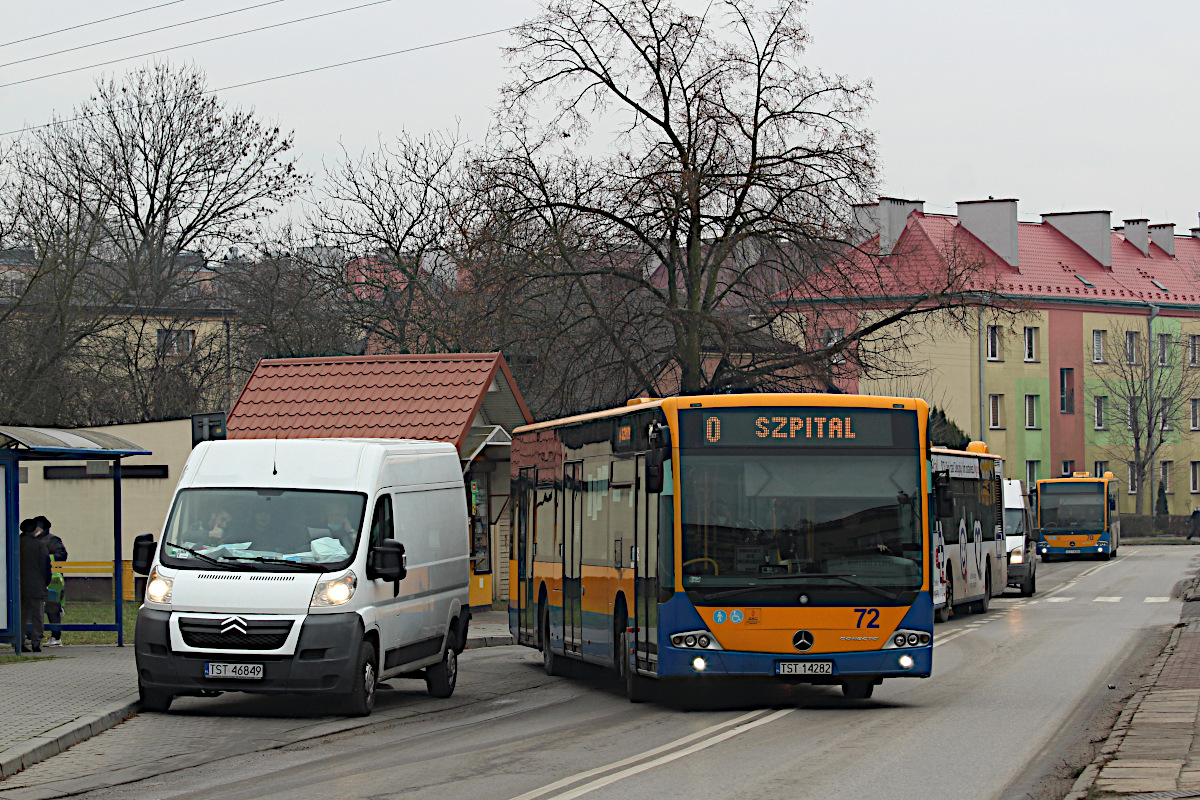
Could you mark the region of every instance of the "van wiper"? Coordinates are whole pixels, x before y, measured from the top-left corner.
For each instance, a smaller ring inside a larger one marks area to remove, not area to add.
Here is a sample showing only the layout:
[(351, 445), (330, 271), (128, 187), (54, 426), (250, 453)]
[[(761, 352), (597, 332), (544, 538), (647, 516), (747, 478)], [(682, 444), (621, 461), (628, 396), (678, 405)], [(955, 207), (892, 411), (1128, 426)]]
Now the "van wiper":
[(796, 575), (764, 576), (759, 580), (772, 580), (802, 578), (822, 578), (839, 580), (892, 601), (898, 600), (900, 596), (877, 587), (854, 580), (854, 575), (844, 575), (833, 573), (797, 573)]
[(232, 561), (249, 561), (261, 563), (284, 565), (293, 567), (312, 572), (325, 572), (324, 568), (316, 564), (269, 557), (255, 556), (228, 556), (227, 558)]
[(227, 569), (233, 570), (236, 567), (226, 562), (224, 562), (188, 547), (168, 542), (166, 546), (183, 551), (205, 562)]

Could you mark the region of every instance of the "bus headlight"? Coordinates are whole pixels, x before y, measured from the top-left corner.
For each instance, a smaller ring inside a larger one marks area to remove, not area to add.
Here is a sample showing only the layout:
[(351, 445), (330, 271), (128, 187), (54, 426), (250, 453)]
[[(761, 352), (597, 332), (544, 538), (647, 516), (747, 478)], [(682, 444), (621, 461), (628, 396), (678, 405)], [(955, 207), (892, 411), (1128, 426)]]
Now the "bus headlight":
[(345, 574), (336, 578), (319, 581), (315, 586), (309, 607), (330, 607), (342, 605), (351, 599), (357, 586), (357, 580), (353, 570), (348, 570)]
[(702, 672), (706, 670), (707, 666), (706, 660), (702, 657), (697, 657), (693, 659), (692, 664), (693, 669), (698, 672)]
[(1009, 557), (1010, 563), (1015, 564), (1022, 564), (1024, 559), (1023, 549), (1020, 546), (1010, 552)]
[(167, 605), (171, 604), (173, 589), (173, 578), (165, 577), (159, 574), (156, 567), (152, 572), (147, 583), (146, 590), (146, 596), (151, 602), (159, 604)]
[(899, 666), (903, 669), (911, 669), (915, 663), (914, 659), (910, 655), (904, 654), (898, 660)]

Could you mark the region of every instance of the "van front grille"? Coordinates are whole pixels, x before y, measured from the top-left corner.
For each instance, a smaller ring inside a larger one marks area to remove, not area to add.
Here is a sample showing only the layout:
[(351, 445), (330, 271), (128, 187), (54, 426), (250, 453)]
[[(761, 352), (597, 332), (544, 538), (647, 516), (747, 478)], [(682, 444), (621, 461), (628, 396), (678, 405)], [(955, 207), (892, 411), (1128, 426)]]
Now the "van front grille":
[(191, 647), (230, 650), (274, 650), (283, 646), (293, 624), (293, 620), (245, 620), (241, 618), (212, 619), (180, 617), (179, 627), (184, 643)]

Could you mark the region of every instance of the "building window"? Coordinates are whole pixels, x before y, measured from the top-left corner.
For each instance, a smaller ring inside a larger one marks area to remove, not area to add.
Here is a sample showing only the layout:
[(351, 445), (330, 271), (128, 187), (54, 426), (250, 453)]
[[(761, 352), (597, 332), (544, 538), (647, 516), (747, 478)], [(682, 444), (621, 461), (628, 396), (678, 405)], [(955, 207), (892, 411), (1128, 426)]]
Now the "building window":
[(1104, 430), (1106, 421), (1105, 416), (1107, 400), (1107, 396), (1094, 396), (1094, 428), (1097, 430)]
[(1170, 407), (1171, 400), (1164, 398), (1160, 400), (1159, 417), (1160, 429), (1166, 431), (1171, 430)]
[(1137, 494), (1138, 490), (1137, 479), (1137, 472), (1135, 464), (1132, 462), (1127, 462), (1128, 472), (1128, 480), (1127, 482), (1129, 494)]
[(1200, 399), (1191, 399), (1190, 404), (1190, 429), (1194, 431), (1196, 430), (1200, 430)]
[(1027, 362), (1034, 362), (1037, 358), (1037, 351), (1036, 347), (1037, 341), (1037, 333), (1038, 329), (1035, 327), (1024, 327), (1024, 360)]
[(1066, 414), (1074, 414), (1075, 410), (1074, 403), (1074, 368), (1064, 368), (1060, 370), (1060, 412)]
[(1038, 395), (1025, 395), (1025, 425), (1026, 429), (1037, 429), (1037, 405)]
[(1001, 344), (1000, 339), (1000, 327), (992, 324), (987, 327), (987, 360), (997, 361), (1001, 360), (1000, 351)]
[[(831, 328), (822, 331), (822, 342), (823, 346), (827, 351), (831, 349), (844, 339), (844, 328)], [(841, 364), (845, 362), (845, 354), (839, 351), (830, 355), (830, 362), (834, 364)]]
[(1026, 493), (1032, 491), (1035, 486), (1038, 479), (1040, 461), (1034, 460), (1030, 460), (1026, 462)]
[(1157, 341), (1158, 345), (1157, 362), (1159, 366), (1167, 366), (1169, 362), (1169, 357), (1172, 338), (1171, 334), (1157, 334)]
[(1094, 363), (1103, 363), (1104, 359), (1105, 342), (1106, 330), (1093, 330), (1092, 343), (1093, 352), (1092, 353), (1092, 359)]
[(1189, 366), (1194, 367), (1200, 366), (1200, 335), (1189, 335), (1188, 348), (1188, 362)]
[(1062, 477), (1071, 477), (1075, 471), (1074, 468), (1075, 463), (1074, 460), (1062, 460)]
[(1170, 481), (1171, 469), (1173, 462), (1169, 461), (1162, 461), (1160, 464), (1160, 480), (1164, 493), (1172, 493)]
[(157, 334), (158, 350), (165, 355), (174, 356), (185, 355), (192, 351), (195, 341), (195, 330), (176, 330), (158, 329)]
[(989, 397), (989, 403), (988, 407), (989, 413), (989, 427), (993, 429), (998, 429), (1002, 428), (1001, 412), (1003, 401), (1003, 395), (997, 394), (991, 394)]
[(1096, 477), (1103, 477), (1109, 470), (1107, 461), (1096, 461), (1094, 464), (1094, 470), (1093, 475)]
[(1127, 405), (1127, 416), (1126, 420), (1127, 426), (1131, 431), (1135, 427), (1135, 423), (1137, 419), (1137, 408), (1139, 397), (1135, 395), (1133, 395), (1128, 398)]
[(1133, 365), (1137, 364), (1137, 354), (1139, 334), (1135, 331), (1126, 331), (1125, 336), (1126, 363)]
[(1190, 491), (1194, 494), (1200, 493), (1200, 461), (1192, 461), (1190, 464)]

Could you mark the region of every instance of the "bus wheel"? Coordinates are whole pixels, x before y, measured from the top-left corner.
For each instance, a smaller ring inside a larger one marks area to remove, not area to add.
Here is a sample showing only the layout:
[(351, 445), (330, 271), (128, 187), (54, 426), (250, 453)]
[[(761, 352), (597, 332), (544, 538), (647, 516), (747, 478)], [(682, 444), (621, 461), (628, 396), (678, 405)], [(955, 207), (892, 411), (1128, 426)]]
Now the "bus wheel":
[(940, 609), (935, 612), (935, 622), (945, 623), (950, 619), (953, 609), (953, 583), (951, 578), (946, 585), (946, 594), (945, 605)]
[(989, 611), (992, 590), (992, 586), (990, 560), (987, 561), (987, 570), (985, 574), (985, 590), (982, 598), (974, 603), (973, 609), (975, 613), (985, 614)]
[(552, 651), (550, 643), (549, 618), (548, 609), (543, 605), (541, 613), (541, 619), (539, 624), (543, 665), (546, 674), (550, 676), (561, 676), (563, 672), (559, 657)]
[(649, 681), (637, 673), (636, 668), (628, 664), (628, 656), (631, 644), (631, 637), (629, 631), (623, 631), (621, 637), (621, 649), (624, 657), (621, 663), (627, 697), (631, 703), (641, 703), (650, 700), (650, 690)]
[(845, 697), (852, 700), (860, 700), (872, 698), (875, 682), (869, 678), (847, 680), (842, 683), (842, 690)]

